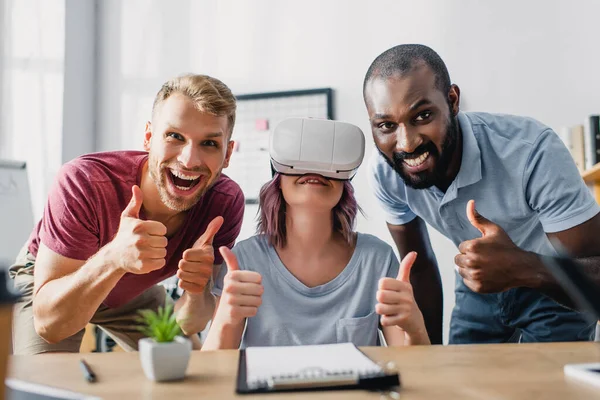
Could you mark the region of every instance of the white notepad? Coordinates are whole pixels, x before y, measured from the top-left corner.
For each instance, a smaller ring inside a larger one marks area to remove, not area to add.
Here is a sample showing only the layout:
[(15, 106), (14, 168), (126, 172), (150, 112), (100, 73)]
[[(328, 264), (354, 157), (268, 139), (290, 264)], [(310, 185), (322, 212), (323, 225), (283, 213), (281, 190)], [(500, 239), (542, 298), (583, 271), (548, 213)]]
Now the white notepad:
[(584, 364), (568, 364), (564, 366), (564, 373), (567, 377), (581, 381), (595, 386), (600, 388), (600, 363), (586, 363)]
[(249, 385), (282, 377), (305, 377), (329, 375), (351, 374), (356, 376), (367, 375), (376, 375), (382, 373), (382, 368), (366, 356), (351, 343), (299, 346), (261, 347), (250, 347), (246, 349), (246, 378)]

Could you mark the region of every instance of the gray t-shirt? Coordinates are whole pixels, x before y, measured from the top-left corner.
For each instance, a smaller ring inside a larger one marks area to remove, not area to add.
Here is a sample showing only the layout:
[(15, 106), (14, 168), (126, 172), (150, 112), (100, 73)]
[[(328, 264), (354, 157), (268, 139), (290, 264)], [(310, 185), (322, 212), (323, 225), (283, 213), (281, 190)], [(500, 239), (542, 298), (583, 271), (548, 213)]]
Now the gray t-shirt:
[[(355, 250), (348, 264), (340, 274), (331, 281), (316, 287), (307, 287), (290, 273), (264, 235), (254, 236), (235, 245), (233, 251), (237, 256), (240, 269), (256, 271), (261, 274), (264, 288), (261, 305), (256, 316), (248, 319), (240, 348), (252, 346), (276, 346), (321, 344), (351, 342), (358, 346), (373, 346), (378, 344), (378, 336), (377, 332), (379, 317), (375, 312), (376, 296), (379, 280), (384, 277), (397, 277), (399, 263), (391, 247), (379, 239), (371, 235), (358, 233)], [(228, 269), (223, 263), (213, 289), (213, 294), (221, 296), (223, 281)]]

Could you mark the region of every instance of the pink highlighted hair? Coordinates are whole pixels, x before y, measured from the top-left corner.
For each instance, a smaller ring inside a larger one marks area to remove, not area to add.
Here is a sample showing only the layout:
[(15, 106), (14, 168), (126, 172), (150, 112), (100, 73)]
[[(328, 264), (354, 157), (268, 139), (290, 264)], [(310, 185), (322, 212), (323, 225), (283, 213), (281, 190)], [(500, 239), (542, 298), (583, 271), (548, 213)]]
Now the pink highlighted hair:
[[(280, 186), (280, 174), (276, 173), (273, 179), (261, 188), (259, 196), (259, 206), (257, 232), (259, 234), (265, 234), (269, 239), (271, 246), (285, 247), (286, 243), (286, 235), (285, 216), (286, 204)], [(333, 216), (333, 229), (341, 234), (351, 244), (353, 240), (353, 229), (358, 211), (361, 211), (356, 200), (353, 187), (349, 181), (344, 181), (344, 187), (342, 196), (339, 202), (332, 210)]]

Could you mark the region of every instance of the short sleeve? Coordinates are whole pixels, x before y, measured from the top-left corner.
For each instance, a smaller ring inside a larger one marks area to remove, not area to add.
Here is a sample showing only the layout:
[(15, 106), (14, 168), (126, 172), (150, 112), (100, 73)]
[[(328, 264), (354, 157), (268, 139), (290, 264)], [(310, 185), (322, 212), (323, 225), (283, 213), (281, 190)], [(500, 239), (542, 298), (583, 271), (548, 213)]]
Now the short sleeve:
[(400, 179), (395, 171), (388, 165), (385, 162), (375, 149), (369, 163), (369, 171), (368, 176), (370, 185), (379, 204), (382, 208), (385, 214), (385, 220), (389, 223), (395, 225), (403, 225), (413, 220), (417, 215), (409, 208), (408, 204), (398, 197), (398, 193), (401, 188), (396, 184)]
[(523, 183), (525, 193), (529, 206), (538, 213), (544, 231), (549, 233), (563, 231), (579, 225), (588, 220), (600, 212), (600, 208), (582, 179), (570, 154), (556, 133), (549, 129), (540, 135), (534, 144), (524, 170)]
[(223, 259), (218, 249), (222, 246), (225, 246), (231, 249), (233, 246), (241, 230), (243, 219), (245, 203), (245, 198), (240, 188), (235, 184), (237, 188), (233, 200), (224, 210), (222, 215), (224, 219), (223, 224), (217, 233), (213, 241), (214, 253), (214, 264), (217, 265), (222, 263)]
[(80, 260), (86, 260), (99, 250), (99, 231), (95, 200), (96, 198), (95, 191), (88, 177), (79, 165), (71, 162), (61, 168), (55, 181), (50, 190), (42, 219), (40, 234), (40, 239), (43, 244), (53, 251), (65, 257)]

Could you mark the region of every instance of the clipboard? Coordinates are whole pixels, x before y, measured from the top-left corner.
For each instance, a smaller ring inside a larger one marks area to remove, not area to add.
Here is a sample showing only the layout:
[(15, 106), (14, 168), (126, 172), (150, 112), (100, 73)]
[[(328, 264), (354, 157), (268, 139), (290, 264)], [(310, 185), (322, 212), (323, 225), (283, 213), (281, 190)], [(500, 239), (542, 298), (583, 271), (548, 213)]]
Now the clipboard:
[[(396, 371), (387, 371), (381, 367), (379, 371), (375, 373), (362, 374), (351, 371), (342, 371), (331, 373), (319, 373), (318, 368), (305, 374), (274, 376), (270, 379), (248, 384), (247, 361), (246, 349), (240, 349), (239, 354), (238, 369), (236, 387), (236, 394), (243, 394), (269, 393), (291, 391), (320, 391), (343, 390), (383, 390), (400, 387), (400, 374)], [(354, 350), (368, 358), (363, 352), (353, 345)], [(296, 346), (301, 348), (306, 346)]]

